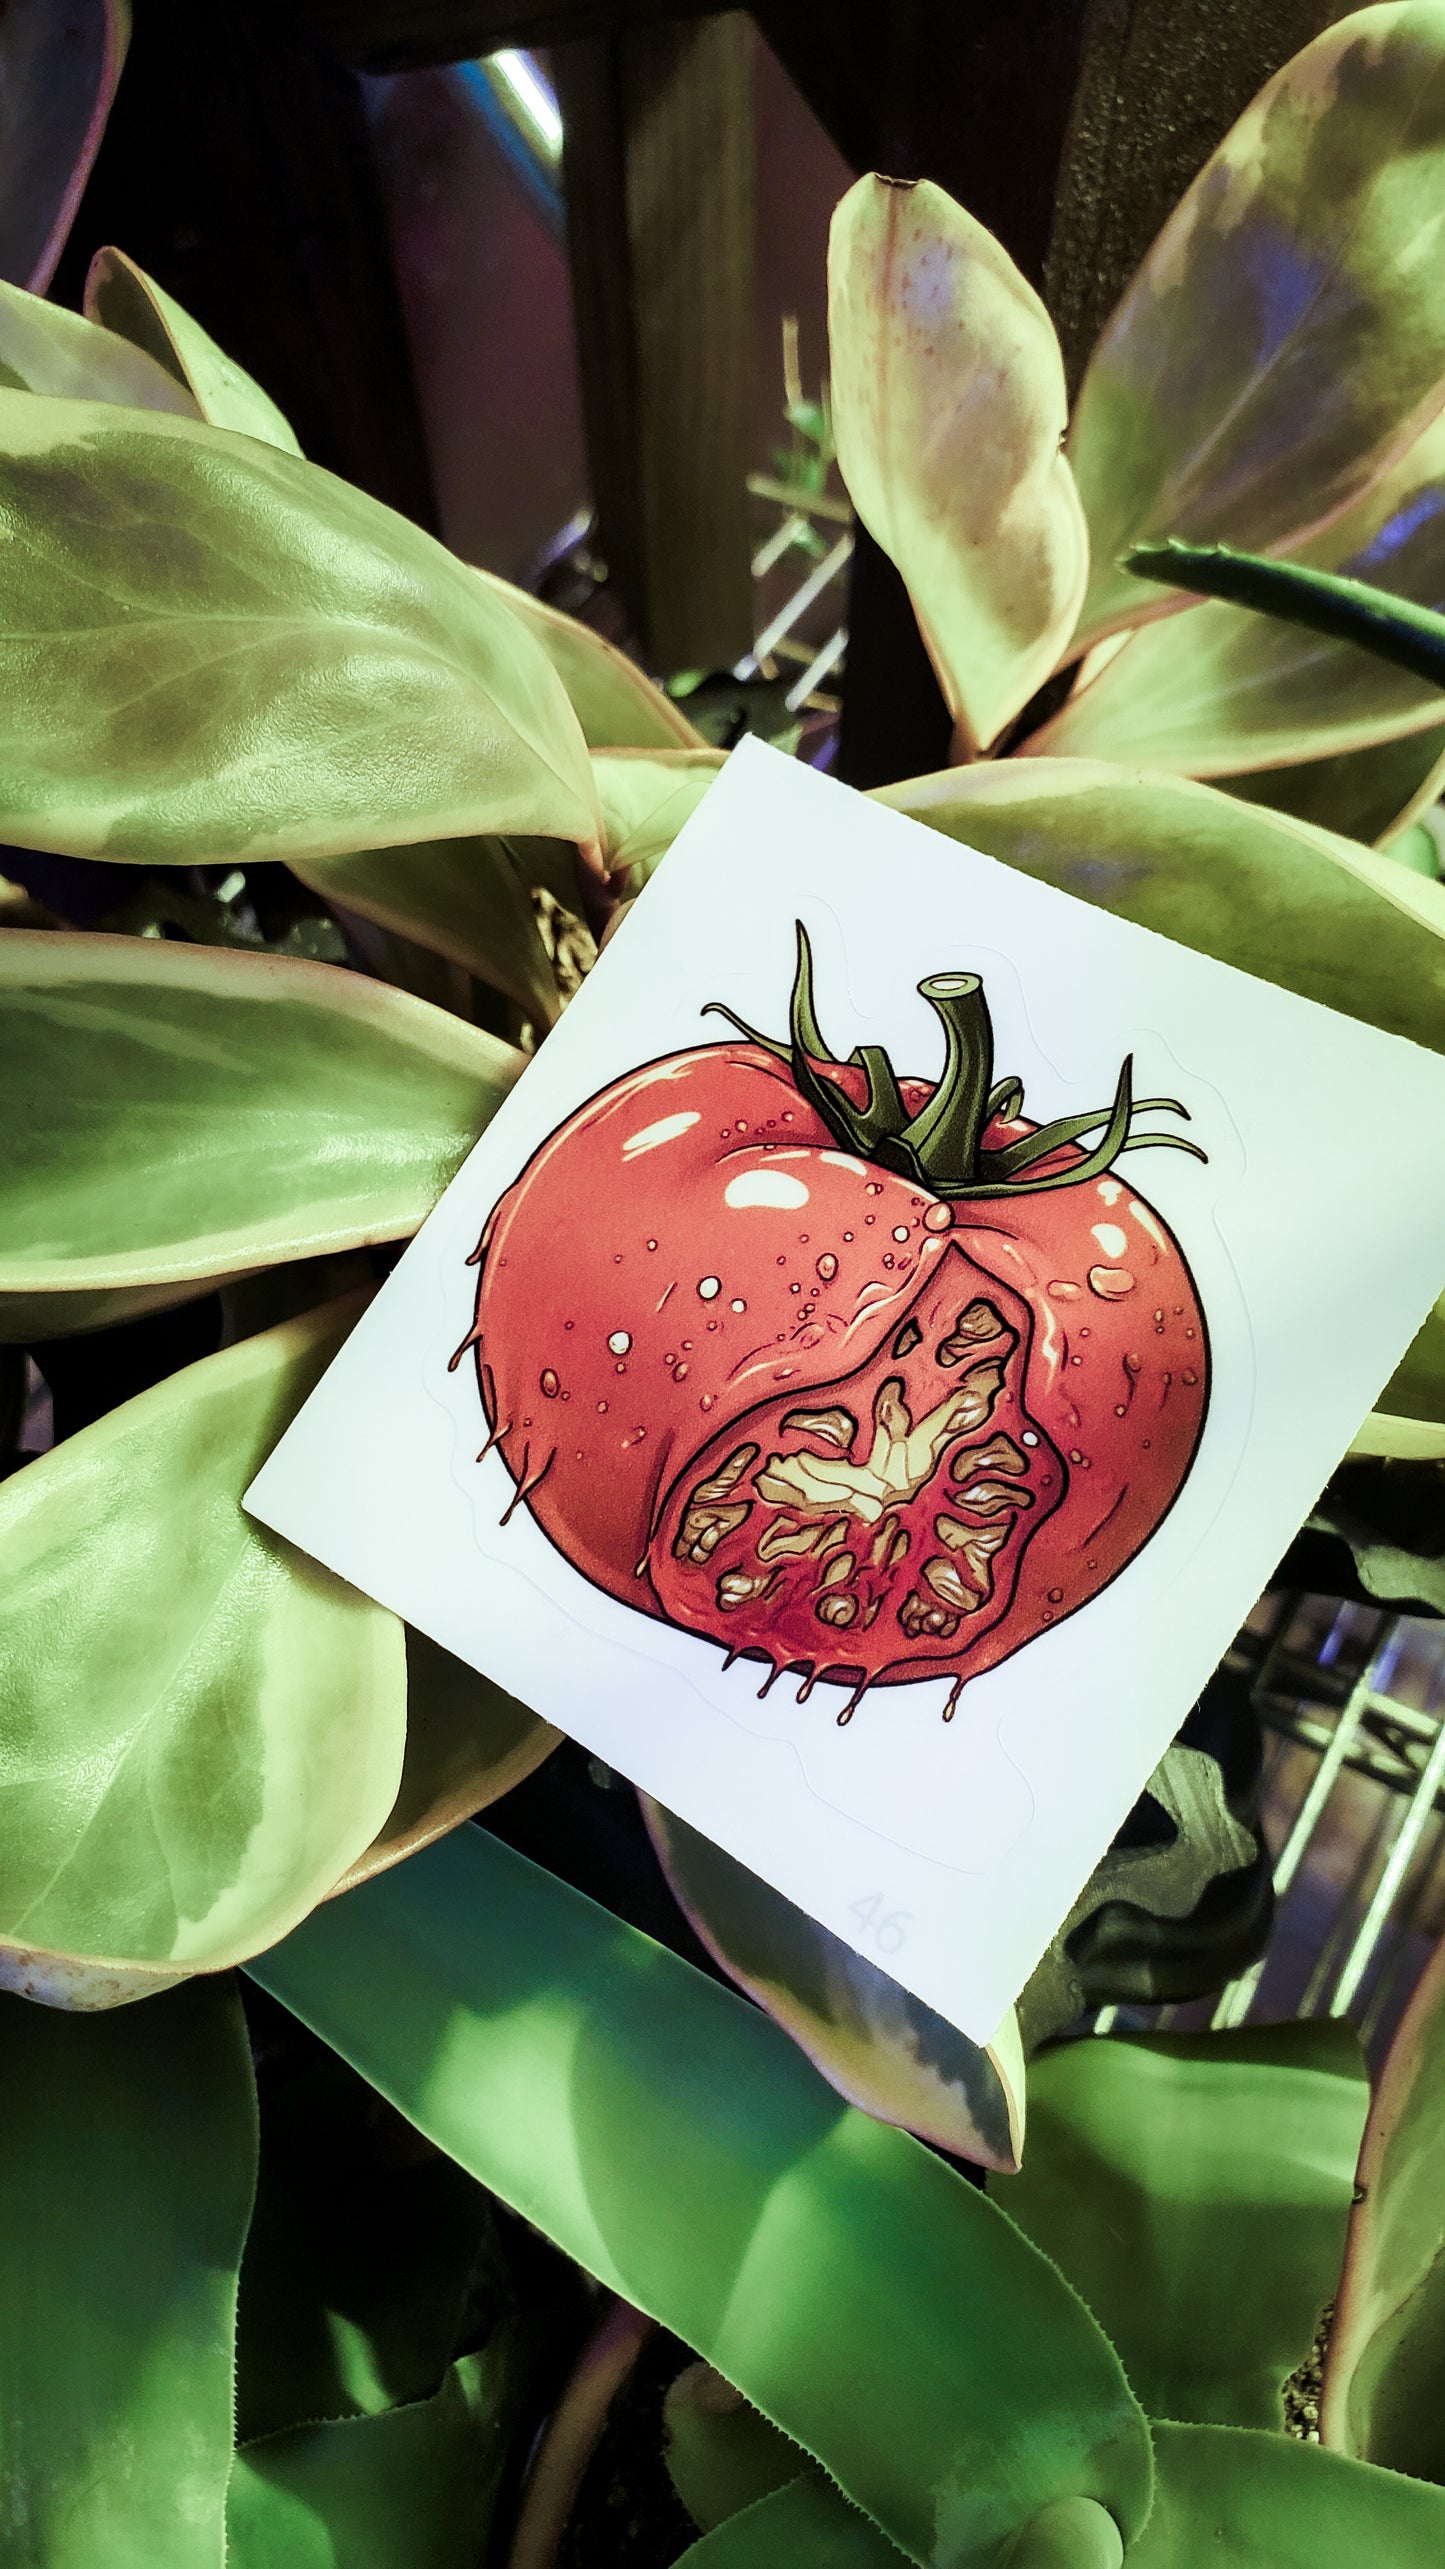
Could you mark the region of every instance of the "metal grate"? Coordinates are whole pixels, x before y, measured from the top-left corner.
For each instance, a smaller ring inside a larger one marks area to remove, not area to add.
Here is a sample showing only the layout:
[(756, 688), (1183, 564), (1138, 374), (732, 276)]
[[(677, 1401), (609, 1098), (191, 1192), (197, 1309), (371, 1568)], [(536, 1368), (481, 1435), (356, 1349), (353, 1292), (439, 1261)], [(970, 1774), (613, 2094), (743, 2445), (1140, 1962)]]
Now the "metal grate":
[(1262, 1600), (1225, 1662), (1247, 1680), (1267, 1736), (1261, 1806), (1279, 1906), (1266, 1955), (1215, 2000), (1156, 2010), (1115, 2008), (1099, 2011), (1094, 2030), (1152, 2025), (1183, 2030), (1296, 2017), (1346, 2016), (1375, 2056), (1384, 2048), (1445, 1920), (1445, 1624), (1291, 1591)]

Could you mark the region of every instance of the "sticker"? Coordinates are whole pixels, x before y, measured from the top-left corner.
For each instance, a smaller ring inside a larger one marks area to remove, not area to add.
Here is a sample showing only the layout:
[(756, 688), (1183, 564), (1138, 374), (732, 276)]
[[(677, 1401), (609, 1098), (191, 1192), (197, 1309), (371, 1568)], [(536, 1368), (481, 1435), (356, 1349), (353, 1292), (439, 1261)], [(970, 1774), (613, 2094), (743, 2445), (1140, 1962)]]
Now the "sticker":
[[(259, 1517), (505, 1685), (891, 1972), (977, 2041), (990, 2037), (1222, 1654), (1445, 1278), (1445, 1189), (1428, 1183), (1445, 1101), (1445, 1062), (1080, 904), (749, 742), (734, 756), (247, 1497)], [(1381, 1121), (1371, 1100), (1411, 1092), (1412, 1114)]]

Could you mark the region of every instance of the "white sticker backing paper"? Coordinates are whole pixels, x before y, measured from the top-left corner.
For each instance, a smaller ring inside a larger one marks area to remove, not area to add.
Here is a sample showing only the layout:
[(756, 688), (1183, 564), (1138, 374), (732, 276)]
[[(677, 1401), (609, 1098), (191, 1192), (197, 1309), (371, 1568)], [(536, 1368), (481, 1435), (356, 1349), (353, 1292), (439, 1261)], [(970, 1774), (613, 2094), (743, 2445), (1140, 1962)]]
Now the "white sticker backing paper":
[(977, 2041), (990, 2039), (1445, 1282), (1445, 1060), (1228, 969), (1012, 871), (752, 743), (743, 743), (247, 1495), (260, 1519), (487, 1674), (720, 1844)]

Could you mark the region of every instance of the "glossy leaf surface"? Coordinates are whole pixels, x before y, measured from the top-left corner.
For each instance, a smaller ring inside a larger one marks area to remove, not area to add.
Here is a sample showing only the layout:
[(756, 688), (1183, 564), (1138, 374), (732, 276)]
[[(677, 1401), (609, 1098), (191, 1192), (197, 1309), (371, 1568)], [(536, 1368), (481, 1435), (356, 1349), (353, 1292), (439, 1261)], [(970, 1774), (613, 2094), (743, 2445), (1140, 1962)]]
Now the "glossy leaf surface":
[(195, 419), (200, 413), (189, 393), (151, 357), (111, 331), (11, 284), (0, 283), (0, 382), (6, 387), (54, 397), (109, 402), (131, 407), (164, 411)]
[(350, 1867), (340, 1888), (346, 1888), (418, 1851), (495, 1801), (536, 1770), (560, 1742), (562, 1734), (487, 1678), (413, 1628), (406, 1628), (407, 1726), (405, 1755), (397, 1800), (375, 1840)]
[(827, 2467), (918, 2562), (991, 2565), (1020, 2525), (1058, 2495), (1099, 2495), (1132, 2533), (1148, 2505), (1148, 2438), (1112, 2351), (1068, 2288), (990, 2203), (907, 2136), (842, 2106), (785, 2036), (754, 2009), (474, 1828), (330, 1904), (254, 1966), (254, 1974), (431, 2136), (612, 2289), (672, 2328)]
[(1404, 452), (1445, 395), (1445, 312), (1435, 285), (1435, 248), (1445, 176), (1445, 17), (1434, 0), (1359, 10), (1319, 36), (1266, 84), (1190, 187), (1122, 297), (1093, 354), (1079, 397), (1068, 444), (1090, 529), (1093, 570), (1080, 641), (1140, 619), (1139, 586), (1117, 564), (1130, 543), (1172, 538), (1274, 552), (1322, 527)]
[(255, 2098), (244, 2023), (231, 1982), (197, 1982), (116, 2016), (79, 2018), (0, 1995), (0, 2178), (8, 2211), (0, 2232), (0, 2553), (12, 2569), (223, 2569), (225, 2499), (232, 2452), (236, 2282), (255, 2176)]
[(1249, 771), (1215, 780), (1229, 794), (1370, 845), (1391, 848), (1396, 835), (1435, 801), (1445, 780), (1445, 724), (1332, 757)]
[(227, 2514), (227, 2569), (476, 2569), (489, 2535), (499, 2485), (518, 2418), (508, 2378), (516, 2332), (504, 2328), (482, 2353), (459, 2360), (431, 2397), (377, 2415), (312, 2423), (244, 2447), (236, 2456)]
[(130, 1296), (130, 1310), (156, 1306), (178, 1280), (214, 1278), (339, 1247), (400, 1237), (418, 1227), (523, 1064), (520, 1053), (435, 1008), (335, 967), (151, 940), (17, 931), (0, 938), (0, 1092), (6, 1100), (6, 1148), (0, 1160), (0, 1334), (17, 1340), (100, 1323), (93, 1296)]
[(1327, 2356), (1321, 2410), (1321, 2439), (1338, 2450), (1438, 2483), (1445, 2480), (1445, 2099), (1445, 1950), (1439, 1945), (1401, 2022), (1379, 2081), (1359, 2166), (1361, 2197), (1352, 2214), (1344, 2274)]
[(0, 276), (40, 294), (47, 288), (73, 221), (103, 133), (127, 49), (131, 24), (128, 0), (8, 0), (0, 24)]
[(0, 669), (9, 716), (0, 726), (0, 833), (13, 842), (91, 857), (170, 863), (338, 854), (384, 842), (519, 829), (589, 840), (595, 826), (590, 771), (577, 721), (551, 664), (512, 614), (430, 536), (354, 488), (259, 440), (180, 419), (0, 391), (0, 506), (13, 533), (0, 555)]
[(705, 748), (659, 754), (623, 751), (593, 755), (593, 770), (603, 816), (602, 849), (605, 868), (626, 898), (639, 892), (705, 794), (725, 760), (724, 752)]
[(835, 2487), (815, 2472), (801, 2471), (789, 2483), (724, 2521), (682, 2554), (677, 2569), (897, 2569), (906, 2558), (869, 2519), (848, 2504)]
[(560, 1015), (560, 996), (526, 883), (506, 843), (498, 838), (458, 837), (362, 852), (320, 861), (293, 860), (292, 870), (323, 898), (429, 948), (516, 1000), (536, 1025), (546, 1031)]
[(1031, 2066), (1031, 2142), (1021, 2175), (992, 2182), (993, 2197), (1073, 2282), (1120, 2353), (1132, 2387), (1151, 2413), (1191, 2421), (1282, 2428), (1281, 2384), (1306, 2357), (1338, 2274), (1368, 2093), (1353, 2032), (1307, 2024), (1194, 2038), (1083, 2039), (1041, 2054)]
[(1445, 1048), (1445, 891), (1346, 840), (1243, 803), (1192, 780), (1134, 772), (1093, 761), (1040, 759), (916, 779), (879, 791), (878, 799), (1035, 877), (1221, 961), (1438, 1051)]
[(840, 469), (857, 513), (902, 573), (951, 713), (970, 753), (991, 742), (1047, 676), (1069, 640), (1085, 590), (1089, 540), (1071, 470), (1060, 449), (1067, 414), (1063, 360), (1048, 312), (997, 240), (936, 184), (862, 177), (833, 214), (829, 255), (829, 329), (833, 417)]
[(644, 1794), (643, 1811), (673, 1892), (707, 1947), (735, 1980), (782, 2025), (834, 2087), (853, 2104), (959, 2155), (999, 2170), (1016, 2169), (1024, 2141), (1024, 2065), (1011, 2015), (1004, 2040), (986, 2049), (976, 2046), (890, 1977), (706, 1838)]
[(328, 1307), (180, 1371), (51, 1450), (0, 1487), (0, 1660), (6, 1785), (0, 1854), (2, 1970), (21, 1984), (34, 1951), (98, 1962), (212, 1969), (280, 1935), (333, 1886), (384, 1826), (397, 1796), (405, 1731), (405, 1659), (401, 1624), (243, 1514), (240, 1495), (345, 1336), (360, 1307), (355, 1301)]
[(1436, 2569), (1445, 2551), (1445, 2492), (1282, 2435), (1229, 2427), (1155, 2423), (1153, 2431), (1157, 2474), (1155, 2509), (1143, 2533), (1128, 2549), (1129, 2569), (1355, 2569), (1365, 2562), (1392, 2569)]
[(472, 566), (472, 575), (525, 625), (557, 671), (574, 709), (589, 750), (616, 747), (660, 748), (705, 746), (702, 737), (679, 708), (631, 659), (589, 626), (491, 573)]
[(297, 456), (302, 452), (284, 415), (245, 371), (228, 357), (182, 307), (121, 250), (106, 246), (95, 255), (86, 280), (84, 306), (87, 316), (144, 353), (188, 395), (200, 417), (216, 427), (240, 431)]
[[(1031, 754), (1096, 756), (1207, 777), (1338, 755), (1395, 735), (1441, 726), (1439, 688), (1346, 640), (1336, 640), (1239, 605), (1212, 599), (1139, 628), (1093, 680), (1029, 741)], [(1445, 425), (1444, 421), (1431, 424), (1403, 458), (1323, 534), (1290, 556), (1291, 565), (1365, 582), (1424, 608), (1445, 608)], [(1150, 603), (1151, 581), (1140, 584), (1141, 609)]]

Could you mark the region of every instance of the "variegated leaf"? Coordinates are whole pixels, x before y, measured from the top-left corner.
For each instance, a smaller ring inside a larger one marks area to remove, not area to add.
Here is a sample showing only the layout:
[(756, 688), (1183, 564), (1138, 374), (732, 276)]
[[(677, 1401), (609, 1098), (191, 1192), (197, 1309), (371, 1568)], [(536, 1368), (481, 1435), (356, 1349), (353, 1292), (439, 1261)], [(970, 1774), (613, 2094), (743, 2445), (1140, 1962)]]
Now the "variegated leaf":
[(198, 1283), (337, 1248), (398, 1238), (417, 1228), (519, 1071), (523, 1055), (438, 1009), (335, 967), (156, 940), (19, 930), (0, 936), (0, 1093), (6, 1101), (6, 1140), (0, 1159), (0, 1336), (21, 1343), (107, 1322), (181, 1298)]
[(66, 399), (92, 400), (198, 418), (200, 414), (193, 397), (152, 357), (103, 326), (10, 284), (0, 282), (0, 381), (6, 388)]
[(1260, 551), (1284, 550), (1326, 525), (1401, 455), (1445, 400), (1445, 303), (1438, 290), (1439, 253), (1445, 237), (1445, 11), (1433, 0), (1361, 9), (1320, 35), (1268, 82), (1194, 181), (1130, 284), (1095, 349), (1080, 394), (1068, 444), (1090, 529), (1093, 569), (1079, 643), (1181, 603), (1164, 590), (1142, 608), (1139, 583), (1118, 566), (1128, 544), (1170, 537)]
[(189, 396), (197, 414), (215, 427), (243, 432), (297, 456), (302, 452), (284, 415), (247, 373), (226, 355), (183, 307), (119, 249), (106, 246), (95, 255), (86, 280), (84, 304), (86, 315), (145, 354)]
[(140, 1995), (155, 1976), (218, 1967), (270, 1944), (331, 1890), (380, 1833), (398, 1797), (405, 1733), (406, 1668), (402, 1625), (244, 1514), (241, 1494), (357, 1317), (356, 1300), (307, 1315), (177, 1373), (28, 1465), (0, 1488), (0, 1650), (4, 1792), (0, 1805), (0, 1982), (85, 2007)]
[(307, 858), (438, 836), (530, 830), (590, 842), (596, 826), (591, 773), (577, 720), (551, 663), (510, 611), (432, 538), (354, 488), (260, 440), (177, 418), (0, 391), (0, 508), (11, 533), (0, 553), (0, 834), (17, 844), (126, 861)]
[(829, 254), (829, 322), (833, 411), (839, 465), (858, 514), (901, 571), (964, 749), (971, 754), (992, 741), (1052, 669), (1074, 628), (1087, 577), (1088, 539), (1070, 467), (1059, 450), (1067, 416), (1063, 360), (1048, 312), (996, 239), (934, 183), (861, 178), (834, 212)]
[(681, 829), (694, 812), (725, 761), (725, 753), (707, 747), (666, 752), (618, 750), (593, 754), (593, 772), (603, 817), (602, 854), (606, 872), (625, 899), (639, 892)]

